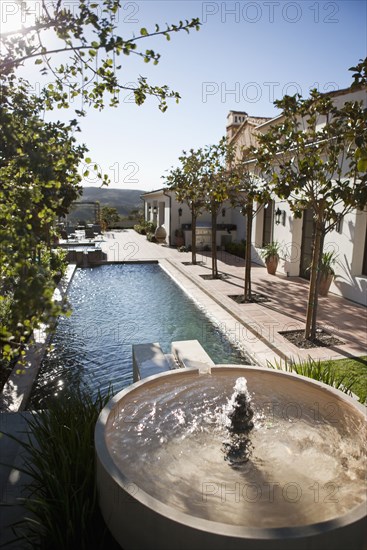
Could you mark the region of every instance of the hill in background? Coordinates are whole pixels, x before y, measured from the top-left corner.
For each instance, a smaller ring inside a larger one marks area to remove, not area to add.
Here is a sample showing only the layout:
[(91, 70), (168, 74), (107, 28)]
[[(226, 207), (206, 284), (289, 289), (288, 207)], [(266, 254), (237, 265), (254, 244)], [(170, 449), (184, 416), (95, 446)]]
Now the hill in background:
[[(116, 208), (118, 212), (121, 216), (128, 216), (132, 210), (143, 208), (143, 202), (140, 197), (145, 192), (141, 190), (119, 189), (107, 188), (85, 187), (83, 189), (83, 195), (77, 200), (82, 201), (99, 201), (101, 206), (107, 205)], [(90, 222), (94, 222), (94, 215), (93, 206), (86, 205), (77, 207), (72, 209), (67, 217), (71, 221), (84, 220)]]

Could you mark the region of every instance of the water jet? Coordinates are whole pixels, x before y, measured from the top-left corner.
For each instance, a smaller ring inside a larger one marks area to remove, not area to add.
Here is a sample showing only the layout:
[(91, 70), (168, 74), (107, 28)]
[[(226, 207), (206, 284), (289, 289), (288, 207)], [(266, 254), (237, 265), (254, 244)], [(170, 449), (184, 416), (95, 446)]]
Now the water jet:
[[(202, 374), (196, 369), (180, 369), (139, 381), (116, 395), (102, 411), (96, 426), (97, 481), (100, 506), (107, 525), (115, 538), (124, 549), (184, 549), (309, 550), (343, 550), (350, 545), (355, 550), (365, 549), (366, 504), (365, 457), (366, 420), (364, 407), (338, 390), (298, 375), (258, 367), (214, 366), (210, 373)], [(246, 377), (251, 406), (246, 428), (235, 422), (228, 430), (228, 406), (238, 378)], [(230, 437), (244, 435), (251, 441), (238, 461), (228, 458), (222, 448)]]

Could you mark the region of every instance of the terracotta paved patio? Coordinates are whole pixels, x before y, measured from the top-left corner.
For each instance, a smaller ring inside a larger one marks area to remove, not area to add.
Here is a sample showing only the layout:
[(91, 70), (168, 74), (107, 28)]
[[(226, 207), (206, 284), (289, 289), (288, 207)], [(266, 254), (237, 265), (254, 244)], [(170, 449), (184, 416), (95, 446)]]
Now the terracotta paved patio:
[(241, 327), (236, 327), (241, 341), (261, 364), (266, 364), (266, 360), (281, 357), (305, 358), (309, 356), (322, 359), (367, 355), (367, 308), (332, 294), (319, 298), (318, 321), (319, 326), (336, 336), (343, 342), (330, 348), (321, 347), (310, 350), (300, 350), (278, 333), (287, 330), (304, 328), (305, 316), (308, 293), (308, 282), (298, 277), (274, 276), (268, 274), (266, 268), (253, 263), (252, 276), (252, 290), (264, 295), (270, 300), (262, 304), (238, 304), (228, 296), (232, 294), (241, 294), (243, 290), (244, 260), (224, 252), (218, 252), (218, 265), (220, 273), (229, 275), (226, 280), (204, 280), (200, 275), (211, 273), (211, 260), (210, 253), (199, 253), (197, 258), (201, 263), (195, 266), (182, 264), (191, 260), (191, 253), (180, 253), (175, 249), (148, 242), (146, 238), (131, 230), (109, 232), (102, 246), (108, 257), (108, 261), (130, 261), (159, 260), (189, 293), (196, 292), (195, 300), (202, 300), (210, 315), (215, 308), (215, 318), (221, 322), (219, 310), (223, 311), (223, 318), (227, 322), (230, 313)]

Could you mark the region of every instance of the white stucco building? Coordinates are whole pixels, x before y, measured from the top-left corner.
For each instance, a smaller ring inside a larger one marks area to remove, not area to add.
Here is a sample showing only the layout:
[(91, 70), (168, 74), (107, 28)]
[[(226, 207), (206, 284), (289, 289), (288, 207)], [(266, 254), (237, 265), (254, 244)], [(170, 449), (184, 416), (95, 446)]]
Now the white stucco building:
[[(278, 266), (278, 272), (292, 276), (310, 277), (307, 269), (310, 264), (312, 255), (312, 241), (314, 224), (311, 210), (306, 210), (300, 219), (295, 218), (286, 202), (274, 197), (274, 199), (266, 208), (262, 208), (254, 220), (253, 231), (253, 260), (260, 263), (259, 250), (267, 243), (271, 241), (279, 241), (282, 245), (281, 260)], [(362, 211), (355, 210), (344, 216), (336, 229), (326, 235), (324, 246), (325, 251), (334, 250), (338, 256), (337, 264), (334, 268), (336, 273), (336, 277), (329, 291), (367, 306), (367, 208)], [(256, 134), (266, 132), (269, 127), (281, 121), (281, 115), (273, 119), (265, 119), (256, 126), (245, 118), (239, 119), (240, 112), (231, 112), (228, 116), (227, 135), (229, 142), (234, 144), (239, 150), (242, 146), (256, 145)], [(348, 89), (330, 93), (336, 106), (340, 107), (347, 101), (362, 101), (367, 108), (367, 88), (356, 91)]]
[[(314, 224), (311, 210), (305, 210), (301, 218), (295, 218), (286, 202), (275, 197), (270, 203), (261, 207), (253, 221), (252, 255), (253, 261), (263, 265), (260, 253), (262, 247), (273, 240), (281, 243), (281, 257), (278, 267), (278, 273), (290, 276), (298, 276), (309, 278), (308, 268), (311, 262)], [(324, 251), (333, 250), (338, 256), (338, 263), (334, 268), (337, 275), (330, 288), (330, 292), (367, 306), (367, 208), (362, 211), (354, 210), (343, 217), (335, 230), (327, 233), (324, 244)], [(181, 228), (184, 232), (186, 246), (191, 244), (191, 213), (187, 204), (178, 202), (173, 191), (163, 188), (143, 194), (145, 219), (163, 226), (167, 233), (167, 242), (173, 246), (177, 245), (176, 232)], [(242, 148), (246, 148), (257, 144), (257, 134), (266, 132), (271, 125), (277, 124), (282, 120), (282, 115), (272, 118), (249, 116), (246, 112), (230, 111), (227, 117), (227, 140), (235, 146), (239, 157)], [(217, 246), (222, 246), (229, 241), (240, 241), (246, 238), (245, 219), (239, 208), (231, 208), (230, 203), (224, 203), (218, 215)], [(336, 106), (340, 107), (347, 101), (362, 101), (367, 108), (367, 88), (354, 91), (347, 89), (330, 93)], [(209, 212), (203, 212), (198, 218), (197, 244), (199, 249), (211, 244), (211, 216)]]
[[(143, 194), (142, 197), (144, 204), (145, 220), (154, 222), (157, 226), (163, 226), (167, 233), (167, 241), (172, 247), (178, 244), (176, 233), (179, 230), (183, 230), (185, 239), (184, 244), (187, 246), (191, 245), (191, 212), (187, 204), (178, 202), (175, 193), (166, 188), (162, 188)], [(219, 212), (217, 218), (217, 230), (216, 241), (218, 247), (224, 246), (226, 242), (236, 241), (240, 241), (245, 238), (245, 222), (244, 217), (238, 209), (233, 209), (228, 202), (225, 202)], [(197, 246), (199, 250), (206, 246), (211, 247), (211, 215), (209, 211), (204, 211), (197, 219)]]

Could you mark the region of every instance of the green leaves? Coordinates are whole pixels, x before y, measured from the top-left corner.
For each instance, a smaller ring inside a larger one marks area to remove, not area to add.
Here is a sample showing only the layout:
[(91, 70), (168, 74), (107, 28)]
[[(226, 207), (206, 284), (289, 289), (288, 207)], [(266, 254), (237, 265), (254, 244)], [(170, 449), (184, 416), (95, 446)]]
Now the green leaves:
[(358, 88), (362, 85), (366, 85), (367, 83), (367, 57), (365, 58), (360, 60), (360, 61), (355, 67), (351, 67), (348, 71), (353, 71), (354, 73), (352, 76), (354, 80), (352, 84), (352, 88)]
[(360, 158), (357, 163), (357, 167), (358, 171), (363, 172), (367, 172), (367, 158)]
[[(337, 110), (330, 97), (312, 91), (310, 98), (305, 100), (295, 97), (286, 97), (276, 103), (283, 109), (284, 121), (270, 128), (266, 135), (259, 136), (258, 165), (264, 174), (273, 174), (269, 181), (272, 190), (278, 197), (286, 197), (292, 208), (296, 208), (301, 199), (304, 208), (312, 208), (316, 213), (322, 210), (325, 223), (335, 218), (336, 212), (335, 208), (340, 208), (341, 201), (346, 200), (346, 190), (340, 183), (341, 174), (351, 175), (355, 169), (361, 173), (366, 170), (367, 165), (361, 148), (355, 155), (350, 146), (357, 120), (367, 120), (362, 108), (346, 105)], [(353, 184), (358, 187), (358, 176)], [(360, 138), (360, 135), (355, 134), (355, 139)]]
[(53, 223), (56, 218), (65, 214), (73, 201), (78, 197), (80, 178), (78, 167), (85, 154), (85, 147), (76, 145), (73, 135), (75, 124), (45, 123), (37, 113), (42, 110), (42, 103), (30, 94), (25, 83), (17, 86), (15, 81), (1, 88), (0, 113), (0, 122), (2, 129), (2, 142), (0, 166), (0, 177), (2, 184), (0, 191), (0, 242), (0, 291), (2, 302), (7, 304), (6, 312), (0, 306), (0, 339), (3, 355), (6, 360), (24, 351), (25, 342), (34, 328), (42, 322), (47, 323), (49, 318), (60, 313), (60, 308), (51, 300), (55, 285), (54, 258), (49, 252), (54, 234)]
[[(53, 87), (49, 86), (42, 92), (46, 109), (69, 108), (68, 97), (74, 98), (80, 95), (85, 104), (101, 110), (105, 105), (105, 98), (108, 94), (112, 98), (108, 104), (118, 106), (120, 89), (124, 88), (117, 78), (115, 65), (113, 60), (122, 53), (128, 57), (133, 51), (146, 63), (158, 64), (161, 55), (150, 49), (139, 50), (139, 40), (147, 41), (150, 37), (160, 35), (170, 41), (171, 34), (181, 31), (199, 30), (200, 24), (198, 19), (180, 21), (178, 25), (167, 25), (161, 30), (159, 25), (155, 25), (155, 32), (149, 32), (146, 27), (141, 27), (139, 36), (132, 36), (129, 40), (117, 35), (117, 11), (121, 5), (119, 0), (103, 0), (102, 3), (75, 2), (72, 8), (63, 2), (40, 2), (40, 15), (34, 26), (23, 29), (21, 39), (16, 40), (10, 35), (0, 36), (0, 75), (14, 75), (17, 69), (29, 60), (35, 59), (34, 63), (42, 66), (40, 71), (42, 75), (51, 72), (57, 79)], [(142, 105), (150, 94), (159, 98), (159, 109), (164, 112), (167, 108), (167, 99), (171, 98), (178, 101), (178, 94), (169, 90), (167, 86), (160, 86), (160, 94), (155, 93), (157, 87), (147, 86), (145, 90), (137, 89), (135, 96), (138, 105)], [(57, 46), (45, 47), (44, 35), (52, 31), (57, 38)], [(57, 66), (58, 54), (63, 52), (69, 55), (69, 60)], [(77, 116), (84, 116), (84, 110), (76, 109)], [(84, 85), (89, 82), (88, 90)]]
[[(116, 56), (133, 53), (148, 63), (158, 64), (161, 55), (148, 47), (139, 49), (142, 39), (146, 44), (151, 36), (159, 35), (168, 40), (171, 33), (199, 28), (199, 19), (168, 25), (161, 30), (158, 24), (152, 34), (143, 26), (139, 35), (126, 40), (117, 35), (117, 14), (121, 0), (102, 0), (98, 2), (80, 1), (68, 6), (68, 2), (39, 2), (40, 15), (33, 26), (23, 28), (22, 36), (0, 35), (0, 122), (2, 133), (2, 142), (0, 156), (0, 237), (2, 244), (0, 251), (0, 290), (2, 302), (7, 304), (6, 314), (0, 313), (0, 332), (4, 355), (22, 353), (26, 341), (34, 328), (59, 312), (51, 298), (54, 286), (49, 250), (54, 236), (53, 221), (59, 216), (63, 216), (80, 192), (79, 164), (84, 157), (85, 147), (76, 145), (74, 133), (79, 130), (76, 119), (69, 124), (44, 122), (44, 111), (68, 107), (79, 95), (83, 106), (75, 109), (77, 117), (85, 116), (88, 105), (103, 110), (106, 96), (111, 97), (110, 106), (118, 105), (120, 90), (125, 88), (117, 78)], [(156, 98), (160, 110), (165, 113), (170, 98), (178, 102), (181, 96), (166, 85), (151, 86), (146, 78), (140, 77), (136, 88), (132, 89), (136, 104), (141, 106), (149, 96)], [(29, 84), (17, 76), (17, 70), (28, 61), (40, 65), (40, 74), (53, 73), (54, 82), (45, 86), (38, 97), (32, 94)], [(43, 40), (51, 31), (57, 41)], [(109, 182), (106, 175), (98, 174), (105, 185)], [(63, 54), (63, 63), (58, 64), (59, 53)], [(88, 165), (92, 160), (88, 158), (84, 160)]]
[[(303, 99), (296, 95), (292, 97), (287, 96), (275, 103), (282, 111), (282, 122), (270, 127), (266, 134), (257, 135), (259, 144), (255, 154), (259, 171), (268, 183), (270, 191), (274, 195), (287, 201), (291, 210), (299, 218), (305, 209), (311, 209), (315, 223), (310, 289), (305, 335), (307, 339), (315, 333), (317, 300), (317, 275), (319, 263), (322, 256), (322, 245), (325, 234), (334, 228), (338, 219), (355, 208), (363, 209), (367, 203), (367, 110), (357, 101), (347, 101), (339, 107), (333, 104), (333, 96), (312, 90), (309, 98)], [(358, 71), (354, 76), (358, 84), (365, 82), (366, 60), (353, 69)]]
[(105, 230), (107, 230), (111, 228), (116, 222), (120, 221), (120, 216), (116, 208), (107, 206), (102, 206), (101, 211), (101, 218), (104, 229)]
[[(355, 152), (355, 157), (357, 160), (357, 168), (359, 172), (366, 173), (367, 171), (367, 148), (365, 147), (357, 147), (356, 151)], [(359, 136), (358, 142), (361, 143), (361, 137)]]

